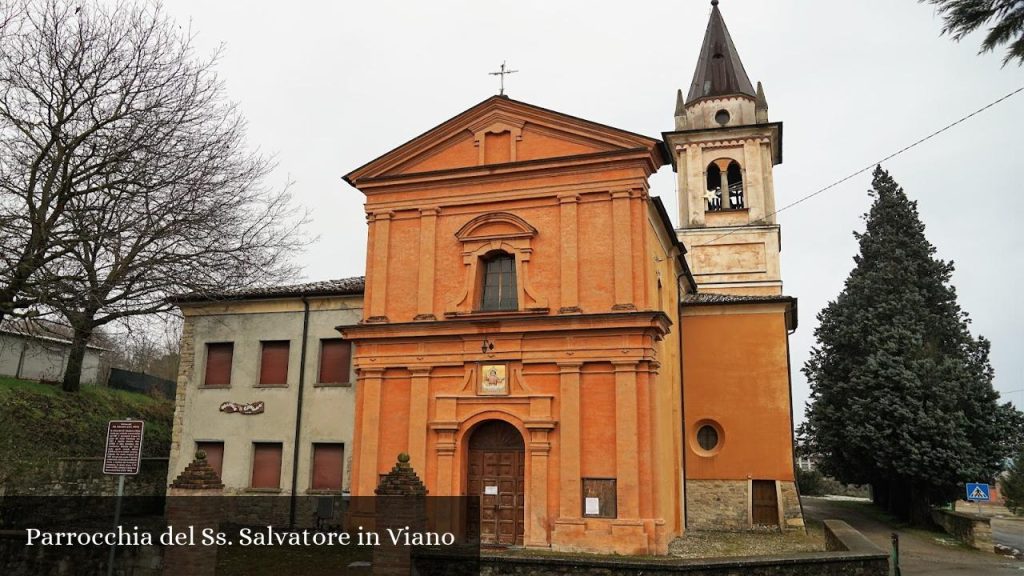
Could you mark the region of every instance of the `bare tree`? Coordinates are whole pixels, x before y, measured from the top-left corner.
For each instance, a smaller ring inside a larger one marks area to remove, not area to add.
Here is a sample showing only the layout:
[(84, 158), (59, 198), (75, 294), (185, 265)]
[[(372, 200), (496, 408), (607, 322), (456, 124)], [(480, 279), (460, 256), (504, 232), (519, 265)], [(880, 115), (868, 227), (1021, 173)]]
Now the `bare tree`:
[[(218, 55), (202, 60), (193, 53), (192, 38), (165, 16), (159, 4), (78, 5), (62, 0), (39, 0), (30, 4), (25, 20), (4, 41), (0, 65), (0, 133), (14, 161), (0, 170), (0, 190), (20, 231), (15, 250), (9, 250), (11, 267), (0, 289), (0, 301), (59, 311), (76, 331), (62, 387), (70, 392), (78, 389), (85, 344), (99, 326), (139, 315), (168, 312), (168, 294), (215, 290), (277, 281), (296, 272), (289, 257), (305, 243), (298, 229), (306, 218), (293, 209), (286, 187), (274, 190), (262, 184), (272, 167), (267, 158), (245, 148), (245, 123), (213, 70)], [(25, 176), (38, 164), (41, 176)]]
[(21, 8), (16, 1), (0, 0), (0, 37), (2, 37), (9, 25), (14, 19), (15, 15)]
[(128, 322), (119, 323), (115, 326), (99, 328), (94, 336), (94, 343), (99, 342), (111, 351), (110, 358), (112, 367), (148, 374), (169, 380), (176, 380), (180, 355), (180, 341), (183, 322), (180, 316), (172, 314), (138, 317)]

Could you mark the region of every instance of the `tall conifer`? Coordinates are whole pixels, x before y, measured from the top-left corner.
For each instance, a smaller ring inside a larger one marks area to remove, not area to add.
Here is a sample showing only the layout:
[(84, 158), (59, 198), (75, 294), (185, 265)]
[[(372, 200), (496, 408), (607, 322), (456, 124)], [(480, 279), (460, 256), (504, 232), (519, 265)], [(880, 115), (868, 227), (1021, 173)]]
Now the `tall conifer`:
[(875, 201), (866, 216), (866, 231), (855, 234), (860, 250), (842, 293), (819, 313), (815, 347), (804, 369), (812, 388), (802, 433), (809, 449), (819, 457), (822, 470), (843, 482), (873, 485), (876, 502), (918, 523), (927, 521), (929, 505), (954, 499), (965, 482), (990, 480), (999, 470), (1010, 448), (1011, 427), (1020, 425), (1010, 405), (998, 406), (998, 394), (993, 390), (988, 341), (970, 334), (968, 316), (958, 305), (955, 290), (950, 284), (954, 264), (935, 258), (935, 249), (926, 238), (916, 205), (885, 170), (875, 168), (871, 195)]

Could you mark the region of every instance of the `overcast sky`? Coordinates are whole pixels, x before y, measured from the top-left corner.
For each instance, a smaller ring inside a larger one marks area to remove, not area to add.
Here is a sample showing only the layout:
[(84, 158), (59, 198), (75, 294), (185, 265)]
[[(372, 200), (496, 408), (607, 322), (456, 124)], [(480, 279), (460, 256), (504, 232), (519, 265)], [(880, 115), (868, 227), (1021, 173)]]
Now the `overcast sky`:
[[(341, 180), (342, 175), (497, 92), (497, 79), (487, 75), (505, 60), (519, 72), (508, 79), (507, 93), (515, 99), (654, 137), (673, 128), (674, 92), (690, 83), (711, 6), (706, 0), (665, 0), (628, 3), (588, 0), (299, 2), (166, 0), (169, 12), (196, 31), (199, 50), (208, 53), (223, 42), (226, 51), (218, 70), (249, 121), (249, 144), (276, 155), (280, 167), (275, 181), (293, 180), (296, 200), (314, 213), (311, 231), (320, 238), (301, 258), (307, 280), (363, 275), (366, 231), (361, 194)], [(1024, 67), (1001, 67), (1002, 53), (977, 56), (978, 35), (957, 44), (939, 34), (941, 22), (931, 7), (909, 0), (867, 0), (855, 2), (722, 0), (720, 7), (751, 80), (764, 82), (772, 120), (785, 122), (784, 163), (774, 169), (777, 206), (784, 206), (871, 163), (1024, 84)], [(975, 332), (991, 339), (997, 389), (1022, 408), (1024, 387), (1023, 316), (1020, 294), (1024, 256), (1018, 223), (1024, 207), (1020, 134), (1024, 133), (1024, 93), (884, 165), (918, 203), (928, 237), (942, 258), (956, 261), (954, 283)], [(791, 340), (795, 413), (800, 421), (809, 389), (800, 370), (812, 345), (817, 312), (840, 292), (857, 248), (851, 231), (862, 229), (871, 174), (865, 174), (780, 214), (784, 292), (799, 298), (800, 327)], [(661, 196), (676, 219), (675, 176), (667, 165), (652, 180), (652, 193)]]

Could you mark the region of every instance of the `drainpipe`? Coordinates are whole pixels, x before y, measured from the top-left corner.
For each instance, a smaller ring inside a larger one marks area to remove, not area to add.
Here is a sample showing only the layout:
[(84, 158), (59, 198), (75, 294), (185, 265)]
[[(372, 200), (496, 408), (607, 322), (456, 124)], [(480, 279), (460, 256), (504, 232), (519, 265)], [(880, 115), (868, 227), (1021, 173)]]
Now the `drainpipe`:
[[(787, 330), (786, 341), (787, 363), (787, 373), (789, 392), (791, 439), (794, 482), (794, 488), (800, 508), (802, 521), (804, 517), (804, 509), (798, 481), (797, 447), (795, 425), (793, 403), (792, 381), (790, 351), (790, 335), (795, 332), (795, 328), (792, 330)], [(806, 523), (803, 530), (806, 534)]]
[(677, 309), (679, 317), (679, 346), (680, 382), (680, 388), (682, 439), (681, 450), (682, 448), (682, 482), (683, 492), (682, 497), (683, 513), (683, 532), (687, 531), (688, 525), (687, 484), (686, 478), (687, 468), (686, 464), (687, 444), (687, 431), (685, 409), (684, 351), (683, 342), (684, 335), (683, 324), (682, 298), (683, 293), (679, 293), (679, 280), (686, 274), (685, 269), (677, 275), (676, 283), (677, 291)]
[(303, 310), (303, 323), (298, 386), (295, 420), (295, 429), (293, 443), (293, 459), (291, 485), (289, 519), (289, 527), (295, 527), (297, 500), (297, 480), (300, 450), (300, 443), (305, 375), (310, 307), (306, 296), (302, 296)]

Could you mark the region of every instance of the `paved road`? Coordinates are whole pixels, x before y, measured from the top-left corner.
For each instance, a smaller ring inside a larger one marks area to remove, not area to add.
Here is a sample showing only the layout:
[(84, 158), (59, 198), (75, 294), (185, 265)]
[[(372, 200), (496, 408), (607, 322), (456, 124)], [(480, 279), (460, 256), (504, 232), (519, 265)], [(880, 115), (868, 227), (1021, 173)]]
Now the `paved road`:
[[(918, 531), (895, 530), (900, 535), (901, 567), (903, 576), (925, 575), (930, 576), (1024, 576), (1024, 562), (1004, 558), (991, 553), (971, 550), (955, 545), (941, 543), (938, 533), (934, 539)], [(887, 552), (890, 548), (890, 537), (893, 529), (872, 516), (852, 506), (821, 498), (803, 497), (804, 513), (811, 520), (837, 519), (845, 521)]]
[(993, 540), (997, 543), (1024, 551), (1024, 519), (1014, 519), (994, 518), (990, 521), (993, 533)]

